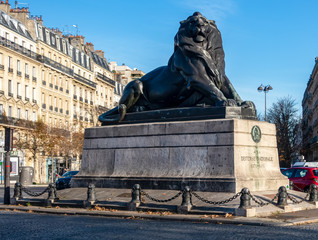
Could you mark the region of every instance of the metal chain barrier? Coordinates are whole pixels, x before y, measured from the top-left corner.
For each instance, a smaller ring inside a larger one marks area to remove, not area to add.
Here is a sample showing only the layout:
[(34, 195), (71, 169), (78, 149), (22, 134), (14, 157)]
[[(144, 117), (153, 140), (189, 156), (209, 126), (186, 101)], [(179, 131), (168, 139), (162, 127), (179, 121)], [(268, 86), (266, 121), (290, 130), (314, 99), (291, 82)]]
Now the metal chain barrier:
[(298, 190), (302, 192), (307, 192), (293, 184), (292, 187), (297, 189)]
[(309, 196), (310, 192), (308, 192), (304, 198), (305, 199), (299, 200), (298, 200), (294, 197), (289, 194), (287, 194), (288, 198), (295, 204), (299, 204), (306, 200), (307, 200), (307, 199)]
[(163, 200), (157, 199), (151, 196), (147, 193), (143, 191), (141, 191), (141, 194), (151, 200), (157, 202), (163, 203), (171, 201), (179, 197), (183, 192), (183, 191), (178, 192), (176, 195), (168, 199)]
[(278, 193), (273, 197), (275, 198), (272, 198), (269, 202), (265, 203), (260, 199), (257, 198), (251, 194), (249, 194), (249, 195), (253, 201), (259, 205), (261, 207), (266, 206), (270, 204), (273, 204), (277, 197), (278, 197)]
[(200, 196), (196, 193), (192, 191), (191, 190), (191, 194), (201, 201), (206, 203), (209, 204), (216, 205), (220, 205), (231, 202), (232, 201), (241, 195), (241, 192), (237, 193), (233, 196), (228, 199), (220, 201), (212, 201), (205, 199), (204, 198)]
[(48, 186), (45, 190), (44, 190), (41, 192), (34, 192), (22, 186), (21, 189), (21, 190), (27, 194), (28, 195), (34, 197), (38, 197), (42, 195), (47, 192), (48, 192), (49, 188)]

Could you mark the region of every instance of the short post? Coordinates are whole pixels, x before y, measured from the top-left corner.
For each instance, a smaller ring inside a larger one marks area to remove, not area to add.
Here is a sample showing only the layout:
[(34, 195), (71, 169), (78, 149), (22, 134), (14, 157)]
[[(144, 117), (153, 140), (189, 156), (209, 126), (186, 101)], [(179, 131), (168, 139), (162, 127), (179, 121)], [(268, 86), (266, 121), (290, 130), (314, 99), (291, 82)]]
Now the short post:
[(183, 189), (182, 200), (181, 206), (178, 206), (177, 208), (177, 212), (180, 213), (188, 213), (192, 208), (192, 203), (191, 190), (189, 186), (187, 186)]
[(54, 183), (50, 183), (49, 186), (48, 197), (45, 202), (46, 207), (47, 206), (51, 206), (54, 202), (55, 201), (59, 200), (58, 199), (56, 195), (56, 187)]
[(238, 207), (235, 211), (235, 215), (237, 216), (252, 217), (256, 215), (256, 209), (251, 207), (251, 197), (250, 190), (247, 188), (243, 188), (241, 191), (240, 202), (239, 209)]
[(132, 197), (131, 201), (128, 204), (128, 210), (132, 211), (136, 211), (137, 209), (137, 207), (139, 207), (141, 203), (141, 188), (139, 184), (135, 184), (132, 189), (131, 197)]
[(18, 200), (22, 198), (22, 186), (20, 182), (16, 182), (15, 185), (14, 190), (14, 194), (12, 198), (11, 199), (11, 204), (16, 205)]
[(278, 195), (277, 206), (280, 207), (285, 207), (287, 204), (287, 199), (288, 195), (287, 194), (287, 190), (285, 186), (281, 186), (278, 191)]
[(87, 198), (83, 203), (84, 207), (93, 207), (91, 206), (95, 203), (96, 199), (96, 196), (95, 185), (91, 183), (88, 185), (87, 192)]
[(315, 184), (311, 184), (310, 186), (310, 190), (309, 201), (314, 203), (316, 206), (317, 208), (318, 206), (318, 196), (317, 185)]

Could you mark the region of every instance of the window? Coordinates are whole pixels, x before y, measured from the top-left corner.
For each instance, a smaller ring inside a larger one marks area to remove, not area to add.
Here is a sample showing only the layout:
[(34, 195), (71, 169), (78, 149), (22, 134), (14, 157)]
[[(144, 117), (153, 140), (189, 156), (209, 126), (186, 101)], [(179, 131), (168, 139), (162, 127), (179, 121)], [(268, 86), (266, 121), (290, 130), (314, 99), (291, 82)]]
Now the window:
[(65, 109), (68, 110), (68, 101), (66, 99), (65, 104)]
[(8, 59), (8, 67), (11, 68), (12, 61), (12, 57), (9, 56)]
[(29, 118), (29, 114), (28, 110), (25, 110), (25, 119), (28, 120)]
[(45, 49), (41, 48), (41, 55), (44, 55), (44, 50)]
[(17, 95), (20, 96), (21, 96), (21, 89), (20, 88), (21, 84), (19, 83), (17, 83)]
[(32, 69), (32, 76), (35, 77), (36, 77), (36, 68), (34, 66)]
[(12, 80), (8, 80), (8, 93), (12, 94), (13, 91)]
[(53, 96), (49, 95), (49, 104), (52, 105), (52, 97)]
[(0, 63), (2, 66), (2, 53), (0, 53)]
[(20, 119), (21, 117), (21, 109), (19, 108), (17, 108), (17, 118)]
[(42, 99), (41, 100), (44, 105), (45, 103), (45, 95), (42, 91)]
[(295, 177), (294, 175), (295, 179), (297, 177), (305, 177), (306, 174), (308, 170), (304, 169), (297, 169), (295, 173)]
[(57, 107), (57, 99), (58, 98), (54, 97), (54, 107)]
[(29, 74), (29, 67), (28, 63), (25, 63), (25, 74)]
[(46, 71), (42, 70), (42, 75), (41, 76), (42, 80), (45, 80), (45, 72)]
[(59, 108), (62, 108), (62, 99), (60, 97), (59, 102)]
[(20, 60), (17, 60), (17, 71), (21, 71)]
[(25, 97), (28, 98), (29, 98), (29, 92), (28, 94), (29, 89), (28, 91), (28, 85), (25, 85)]
[(12, 106), (9, 106), (8, 109), (8, 117), (12, 117)]
[(3, 90), (3, 85), (2, 82), (3, 84), (3, 79), (4, 78), (0, 77), (0, 90)]
[(0, 113), (2, 116), (3, 112), (3, 104), (0, 104)]
[(69, 81), (65, 80), (65, 88), (68, 89), (68, 82)]
[(49, 73), (49, 83), (52, 83), (52, 80), (51, 73)]
[(54, 85), (57, 85), (57, 76), (55, 74), (54, 79)]
[(35, 100), (36, 100), (36, 88), (32, 88), (32, 99)]
[(32, 119), (35, 123), (36, 119), (36, 113), (37, 112), (33, 111), (33, 119)]
[(25, 47), (25, 41), (22, 41), (22, 47), (26, 48)]

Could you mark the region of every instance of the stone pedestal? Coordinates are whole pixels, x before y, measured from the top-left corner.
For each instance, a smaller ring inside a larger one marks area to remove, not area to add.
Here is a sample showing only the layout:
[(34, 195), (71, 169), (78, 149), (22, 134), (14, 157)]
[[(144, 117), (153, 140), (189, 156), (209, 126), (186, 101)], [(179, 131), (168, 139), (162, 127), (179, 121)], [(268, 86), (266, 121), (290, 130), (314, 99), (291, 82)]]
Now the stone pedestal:
[(85, 130), (82, 165), (79, 174), (73, 177), (72, 183), (73, 187), (85, 187), (90, 183), (94, 183), (96, 187), (130, 188), (135, 184), (140, 184), (142, 189), (179, 189), (188, 184), (192, 190), (201, 191), (232, 192), (239, 192), (243, 187), (247, 187), (251, 191), (277, 190), (281, 186), (288, 186), (288, 179), (280, 173), (277, 148), (275, 125), (269, 123), (252, 120), (234, 119), (215, 119), (213, 120), (201, 120), (182, 122), (169, 122), (130, 124), (90, 128)]

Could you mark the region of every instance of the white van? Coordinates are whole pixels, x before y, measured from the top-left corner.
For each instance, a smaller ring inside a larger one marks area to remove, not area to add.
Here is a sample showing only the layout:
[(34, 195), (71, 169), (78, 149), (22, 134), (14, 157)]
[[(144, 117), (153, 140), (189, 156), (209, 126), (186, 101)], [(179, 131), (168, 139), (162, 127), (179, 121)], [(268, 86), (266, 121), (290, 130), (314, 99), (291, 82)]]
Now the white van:
[(294, 167), (318, 167), (318, 162), (296, 162), (291, 166)]

